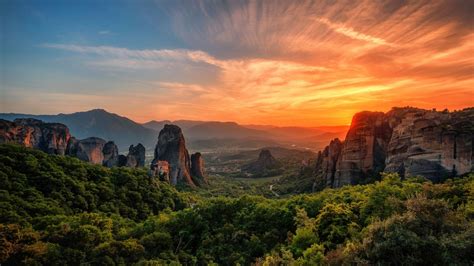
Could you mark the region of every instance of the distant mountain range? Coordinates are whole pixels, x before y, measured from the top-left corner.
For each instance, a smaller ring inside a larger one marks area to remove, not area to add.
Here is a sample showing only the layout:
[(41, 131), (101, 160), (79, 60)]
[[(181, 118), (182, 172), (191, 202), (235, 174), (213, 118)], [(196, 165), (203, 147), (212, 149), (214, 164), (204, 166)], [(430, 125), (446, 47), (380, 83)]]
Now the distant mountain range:
[(102, 109), (95, 109), (90, 111), (71, 113), (73, 114), (43, 115), (4, 113), (0, 114), (0, 118), (11, 121), (17, 118), (33, 118), (48, 122), (56, 122), (64, 124), (68, 126), (73, 136), (80, 139), (91, 137), (99, 137), (108, 140), (113, 140), (121, 150), (127, 149), (132, 144), (142, 143), (146, 147), (150, 147), (155, 146), (158, 133), (156, 131), (145, 127), (125, 117), (110, 113)]
[(142, 124), (144, 127), (159, 131), (163, 128), (165, 124), (173, 124), (179, 126), (183, 131), (188, 129), (189, 128), (202, 123), (205, 123), (206, 121), (183, 120), (174, 120), (176, 121), (165, 120), (159, 121), (153, 120)]
[(172, 121), (167, 120), (159, 121), (154, 120), (143, 124), (138, 123), (128, 118), (99, 109), (79, 112), (69, 114), (47, 115), (41, 115), (10, 113), (0, 113), (0, 119), (12, 121), (17, 118), (33, 118), (48, 122), (56, 122), (66, 124), (74, 136), (81, 139), (93, 136), (115, 141), (120, 150), (126, 150), (132, 144), (142, 143), (148, 150), (155, 146), (158, 134), (165, 124), (174, 124), (181, 127), (188, 143), (192, 147), (203, 149), (214, 149), (220, 146), (252, 147), (257, 148), (269, 145), (276, 145), (291, 146), (295, 148), (309, 148), (314, 150), (321, 149), (331, 139), (336, 137), (343, 138), (349, 126), (331, 127), (283, 127), (259, 125), (240, 125), (234, 122), (180, 120)]
[[(250, 147), (259, 148), (271, 145), (279, 145), (290, 146), (294, 148), (308, 148), (314, 150), (322, 149), (329, 140), (336, 138), (344, 139), (346, 133), (349, 127), (345, 125), (341, 126), (301, 127), (283, 127), (268, 125), (240, 125), (234, 122), (202, 121), (183, 120), (171, 121), (167, 120), (163, 121), (157, 121), (153, 120), (142, 125), (151, 129), (160, 130), (165, 124), (170, 123), (175, 124), (181, 127), (187, 139), (191, 140), (191, 146), (202, 147), (206, 147), (210, 148), (219, 145), (229, 146), (230, 145), (236, 145), (240, 147)], [(259, 141), (263, 145), (256, 145)]]

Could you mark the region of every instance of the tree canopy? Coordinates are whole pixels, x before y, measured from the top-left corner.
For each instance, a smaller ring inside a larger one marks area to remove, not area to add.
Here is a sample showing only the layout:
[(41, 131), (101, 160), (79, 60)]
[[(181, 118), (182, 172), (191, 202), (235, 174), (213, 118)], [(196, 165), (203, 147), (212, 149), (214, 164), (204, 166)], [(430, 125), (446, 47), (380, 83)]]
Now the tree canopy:
[(116, 168), (110, 169), (85, 163), (73, 158), (51, 155), (38, 151), (13, 145), (0, 145), (0, 265), (77, 265), (81, 264), (128, 265), (204, 265), (208, 264), (231, 265), (327, 265), (372, 264), (410, 265), (414, 264), (439, 265), (471, 265), (474, 261), (474, 175), (448, 180), (438, 185), (421, 178), (413, 178), (401, 181), (397, 174), (383, 174), (382, 180), (372, 184), (352, 186), (277, 199), (246, 195), (238, 197), (193, 197), (190, 192), (180, 192), (168, 184), (149, 177), (144, 169)]

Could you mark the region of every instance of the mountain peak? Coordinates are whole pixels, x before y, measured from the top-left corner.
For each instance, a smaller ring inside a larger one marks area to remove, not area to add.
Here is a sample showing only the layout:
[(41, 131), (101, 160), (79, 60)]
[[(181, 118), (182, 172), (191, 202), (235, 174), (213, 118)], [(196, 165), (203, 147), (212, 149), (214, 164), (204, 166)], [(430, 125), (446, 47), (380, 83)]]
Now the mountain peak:
[(85, 111), (85, 113), (103, 113), (112, 114), (104, 109), (100, 108), (95, 108), (97, 109), (92, 109), (88, 111)]

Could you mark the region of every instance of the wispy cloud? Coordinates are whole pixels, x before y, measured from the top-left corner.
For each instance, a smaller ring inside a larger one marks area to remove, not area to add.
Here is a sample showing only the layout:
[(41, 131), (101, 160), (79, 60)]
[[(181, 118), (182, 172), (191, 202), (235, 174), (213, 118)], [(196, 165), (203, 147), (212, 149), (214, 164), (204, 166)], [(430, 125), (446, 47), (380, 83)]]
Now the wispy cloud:
[(71, 44), (44, 44), (43, 47), (52, 48), (75, 52), (82, 53), (94, 54), (102, 56), (110, 56), (122, 58), (130, 58), (145, 59), (152, 60), (150, 59), (163, 60), (172, 59), (177, 60), (208, 61), (212, 62), (214, 59), (207, 54), (201, 51), (196, 51), (180, 49), (144, 50), (135, 50), (124, 48), (108, 46), (86, 46)]
[(336, 32), (353, 39), (365, 41), (373, 43), (379, 45), (385, 45), (392, 46), (393, 44), (388, 43), (388, 42), (381, 38), (379, 38), (355, 31), (353, 28), (347, 27), (342, 24), (340, 24), (334, 23), (325, 18), (318, 18), (320, 19), (316, 19), (316, 21), (320, 22)]
[[(44, 47), (74, 53), (85, 66), (108, 71), (129, 71), (124, 75), (141, 80), (140, 89), (130, 88), (148, 94), (155, 110), (144, 115), (152, 119), (158, 112), (165, 112), (169, 118), (199, 118), (203, 112), (210, 119), (236, 120), (247, 123), (303, 124), (347, 124), (353, 113), (364, 109), (384, 111), (395, 105), (412, 105), (428, 108), (437, 107), (457, 108), (474, 104), (472, 46), (472, 3), (454, 0), (426, 1), (316, 1), (236, 1), (227, 2), (177, 1), (170, 4), (169, 13), (174, 32), (189, 49), (132, 49), (110, 46), (93, 46), (59, 43), (44, 44)], [(143, 72), (152, 73), (143, 78)], [(158, 76), (166, 70), (167, 75)]]
[(97, 33), (100, 35), (110, 35), (113, 33), (111, 31), (107, 30), (102, 30)]

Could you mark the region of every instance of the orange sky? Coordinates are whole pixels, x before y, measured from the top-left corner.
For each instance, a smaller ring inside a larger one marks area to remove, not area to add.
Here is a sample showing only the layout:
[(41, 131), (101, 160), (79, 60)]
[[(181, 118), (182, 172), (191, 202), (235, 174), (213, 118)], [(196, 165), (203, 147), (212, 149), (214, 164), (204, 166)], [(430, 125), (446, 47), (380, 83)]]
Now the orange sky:
[(70, 63), (102, 73), (109, 79), (124, 79), (118, 83), (81, 79), (84, 87), (99, 87), (105, 90), (64, 92), (59, 89), (32, 95), (23, 86), (4, 91), (6, 99), (23, 98), (21, 105), (12, 100), (3, 100), (2, 111), (55, 113), (80, 111), (92, 108), (103, 108), (141, 122), (150, 120), (181, 119), (235, 121), (244, 124), (263, 124), (308, 126), (349, 124), (354, 113), (362, 110), (387, 111), (394, 106), (413, 106), (422, 108), (457, 109), (474, 106), (473, 37), (472, 1), (387, 1), (383, 4), (379, 1), (283, 1), (230, 1), (225, 8), (205, 2), (181, 2), (167, 10), (170, 30), (183, 43), (182, 47), (140, 49), (123, 45), (59, 42), (42, 43), (42, 49), (63, 53), (62, 57), (75, 59)]

